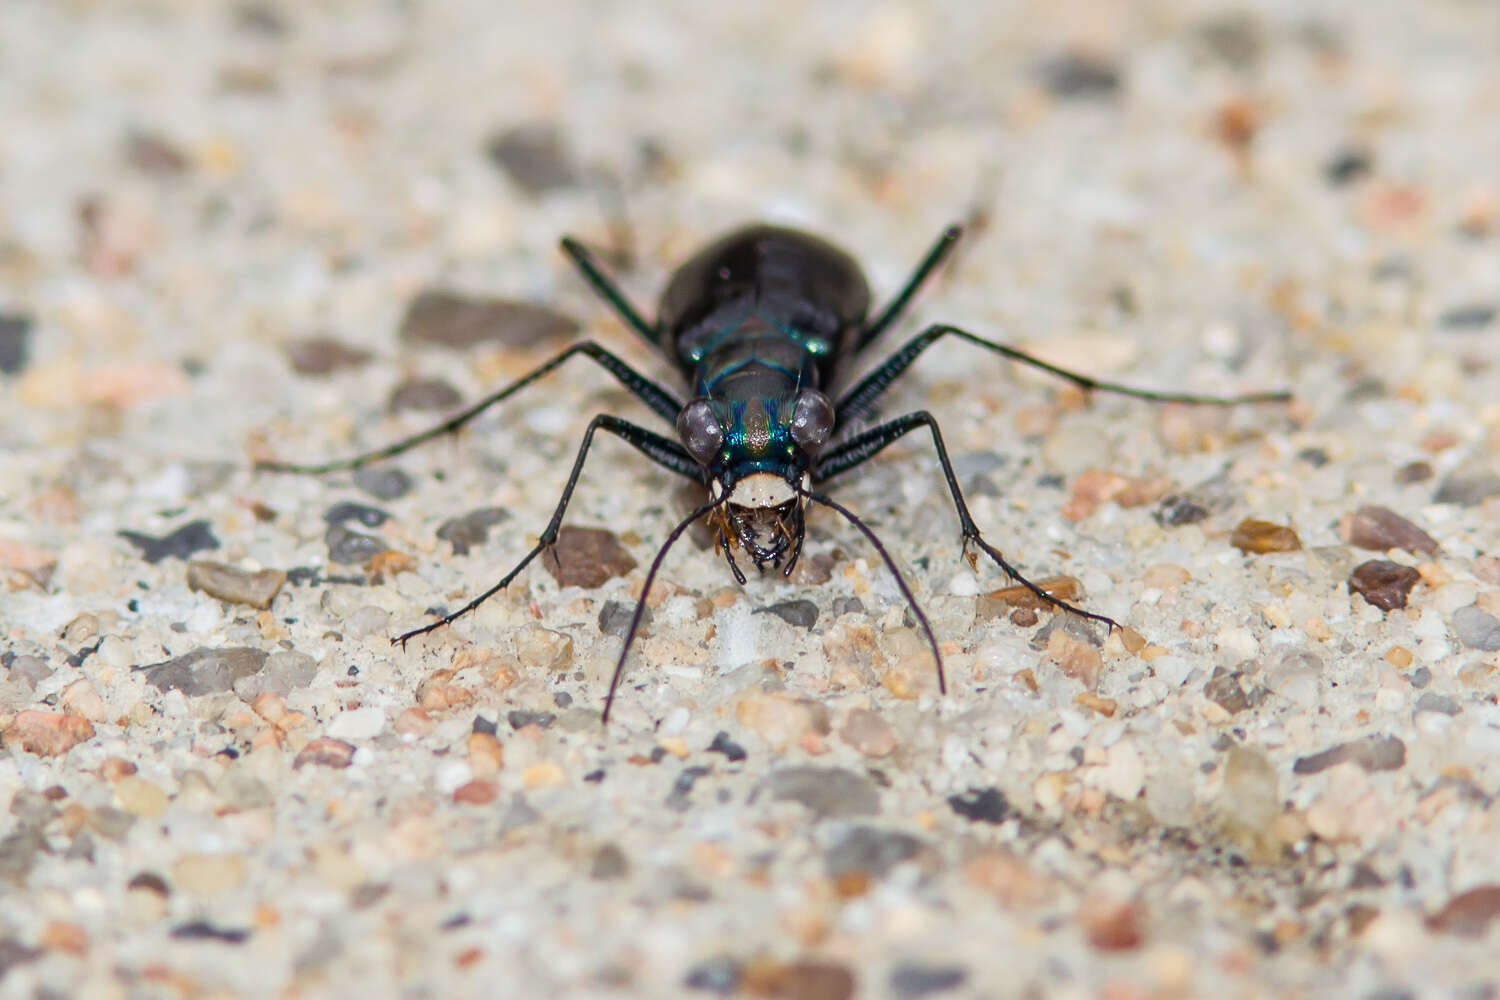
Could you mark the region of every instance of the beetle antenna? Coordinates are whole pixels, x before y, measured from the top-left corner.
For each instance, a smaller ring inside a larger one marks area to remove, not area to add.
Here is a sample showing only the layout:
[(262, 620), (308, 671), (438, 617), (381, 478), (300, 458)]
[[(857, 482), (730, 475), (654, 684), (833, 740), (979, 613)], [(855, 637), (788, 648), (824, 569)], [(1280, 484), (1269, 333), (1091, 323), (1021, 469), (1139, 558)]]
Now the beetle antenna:
[(662, 544), (652, 562), (647, 575), (611, 679), (600, 723), (607, 724), (612, 706), (627, 657), (640, 628), (650, 590), (667, 553), (694, 521), (728, 501), (728, 492), (696, 509), (675, 526)]
[(799, 493), (807, 499), (832, 509), (841, 515), (853, 525), (868, 539), (892, 574), (899, 590), (919, 622), (928, 640), (934, 657), (940, 694), (946, 695), (946, 682), (943, 664), (934, 633), (925, 614), (917, 602), (910, 588), (883, 544), (871, 529), (851, 511), (838, 503), (822, 495), (797, 489)]

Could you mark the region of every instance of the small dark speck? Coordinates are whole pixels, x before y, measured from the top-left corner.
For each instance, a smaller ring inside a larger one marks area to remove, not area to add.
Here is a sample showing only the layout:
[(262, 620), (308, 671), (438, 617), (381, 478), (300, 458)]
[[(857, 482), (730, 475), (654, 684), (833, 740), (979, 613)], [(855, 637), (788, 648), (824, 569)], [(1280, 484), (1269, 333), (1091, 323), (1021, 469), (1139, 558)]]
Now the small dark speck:
[(565, 691), (559, 691), (554, 693), (553, 697), (554, 703), (559, 709), (566, 709), (572, 706), (574, 700), (572, 695)]
[(689, 970), (683, 981), (683, 988), (728, 996), (738, 990), (742, 974), (742, 965), (736, 960), (727, 956), (721, 956), (702, 961)]
[(470, 915), (464, 912), (460, 912), (442, 923), (439, 927), (445, 931), (449, 931), (459, 929), (468, 926), (472, 921)]
[(387, 549), (386, 545), (375, 537), (350, 530), (335, 523), (326, 530), (325, 538), (330, 561), (342, 564), (356, 564), (363, 563)]
[(139, 612), (139, 603), (138, 599), (132, 598), (127, 603), (127, 607), (130, 612), (135, 613)]
[(953, 966), (912, 965), (900, 965), (891, 973), (890, 982), (892, 990), (900, 1000), (913, 1000), (935, 994), (948, 992), (957, 989), (967, 981), (968, 975), (964, 968)]
[(495, 507), (488, 507), (475, 510), (444, 522), (437, 530), (436, 536), (451, 543), (455, 556), (467, 555), (472, 547), (482, 544), (487, 540), (489, 528), (509, 517), (508, 511)]
[(347, 669), (346, 676), (353, 677), (358, 676), (359, 672), (360, 672), (358, 667), (354, 665), (350, 665)]
[(241, 944), (250, 937), (250, 930), (242, 928), (223, 928), (204, 920), (195, 920), (172, 928), (171, 937), (180, 940), (195, 940), (216, 941), (229, 944)]
[(218, 549), (220, 545), (207, 520), (196, 520), (158, 538), (127, 530), (120, 531), (119, 535), (137, 548), (146, 563), (155, 564), (166, 558), (173, 557), (185, 560), (200, 551)]
[(1446, 329), (1459, 330), (1477, 330), (1490, 326), (1496, 315), (1496, 306), (1484, 303), (1472, 303), (1454, 307), (1441, 314), (1439, 324)]
[(719, 731), (714, 738), (710, 745), (706, 748), (706, 752), (723, 753), (729, 762), (737, 762), (745, 760), (747, 755), (743, 747), (731, 740), (726, 731)]
[(498, 728), (498, 721), (486, 719), (484, 716), (476, 714), (472, 724), (472, 732), (489, 735), (496, 735)]
[(1063, 488), (1065, 484), (1065, 479), (1062, 475), (1054, 474), (1047, 474), (1039, 477), (1036, 481), (1037, 488), (1059, 489)]
[(1335, 154), (1324, 166), (1324, 176), (1328, 183), (1334, 186), (1343, 186), (1369, 174), (1373, 165), (1371, 157), (1365, 151), (1354, 149), (1346, 149)]
[(1329, 460), (1328, 454), (1322, 448), (1306, 448), (1297, 453), (1297, 459), (1315, 468), (1322, 468)]
[(1434, 474), (1434, 469), (1430, 463), (1418, 460), (1407, 464), (1397, 470), (1394, 477), (1397, 484), (1406, 484), (1423, 482), (1432, 478)]
[(223, 756), (231, 760), (239, 759), (240, 754), (239, 750), (233, 746), (228, 746), (217, 752), (217, 756)]
[(534, 197), (555, 189), (574, 186), (580, 181), (561, 134), (555, 126), (547, 123), (536, 123), (514, 127), (495, 136), (487, 142), (485, 152), (491, 162), (505, 172), (510, 179), (527, 194)]
[(1161, 527), (1176, 527), (1201, 522), (1209, 516), (1207, 508), (1192, 497), (1176, 494), (1171, 494), (1163, 499), (1157, 510), (1153, 512), (1153, 518)]
[(599, 783), (604, 780), (606, 773), (603, 769), (596, 769), (584, 775), (583, 780), (592, 783)]

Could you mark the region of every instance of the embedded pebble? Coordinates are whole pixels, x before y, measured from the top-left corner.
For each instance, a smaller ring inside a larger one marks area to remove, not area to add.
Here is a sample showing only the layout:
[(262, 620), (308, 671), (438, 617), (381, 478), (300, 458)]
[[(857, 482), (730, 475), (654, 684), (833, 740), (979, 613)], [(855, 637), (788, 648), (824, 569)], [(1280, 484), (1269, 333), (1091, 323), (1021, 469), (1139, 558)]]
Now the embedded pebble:
[(787, 964), (764, 962), (749, 965), (743, 971), (740, 983), (742, 989), (747, 995), (785, 1000), (853, 1000), (856, 990), (856, 979), (852, 970), (844, 965), (812, 961), (800, 961)]
[(917, 964), (901, 964), (892, 971), (889, 981), (891, 990), (899, 1000), (914, 1000), (959, 989), (968, 981), (968, 973), (963, 967)]
[(81, 678), (64, 687), (59, 697), (59, 704), (68, 714), (80, 716), (92, 722), (102, 722), (106, 720), (106, 709), (103, 701), (93, 683), (86, 678)]
[(529, 626), (518, 634), (515, 641), (516, 656), (525, 667), (555, 672), (567, 670), (572, 666), (574, 657), (574, 644), (571, 637), (563, 633), (537, 626)]
[(1468, 605), (1457, 610), (1452, 615), (1451, 624), (1460, 643), (1466, 648), (1487, 651), (1500, 650), (1500, 619), (1477, 605)]
[(187, 560), (199, 551), (220, 549), (220, 543), (214, 535), (207, 520), (195, 520), (161, 537), (155, 537), (123, 529), (117, 533), (137, 548), (145, 562), (153, 565), (169, 557)]
[(1421, 575), (1416, 569), (1388, 560), (1371, 560), (1358, 565), (1351, 573), (1347, 582), (1349, 592), (1360, 596), (1373, 606), (1385, 611), (1390, 611), (1406, 607), (1411, 590), (1421, 581)]
[(26, 366), (30, 355), (30, 333), (33, 325), (30, 317), (22, 314), (14, 313), (0, 313), (0, 373), (11, 375), (19, 374)]
[(428, 290), (422, 292), (410, 303), (401, 324), (399, 336), (404, 343), (431, 344), (457, 349), (463, 349), (486, 343), (529, 349), (546, 342), (559, 340), (577, 332), (578, 324), (572, 318), (543, 307), (507, 299), (474, 297), (447, 290)]
[(133, 129), (126, 133), (124, 144), (124, 159), (134, 168), (147, 175), (170, 176), (181, 173), (189, 167), (189, 160), (176, 146), (164, 137), (154, 132)]
[(398, 499), (409, 493), (413, 486), (412, 478), (398, 467), (382, 465), (361, 466), (353, 472), (352, 478), (354, 485), (362, 491), (378, 499), (388, 501)]
[(1080, 99), (1112, 97), (1120, 87), (1121, 73), (1118, 66), (1093, 54), (1077, 51), (1069, 51), (1046, 60), (1038, 69), (1038, 75), (1043, 85), (1053, 96), (1064, 99)]
[(579, 182), (579, 175), (572, 163), (561, 133), (555, 125), (548, 123), (531, 123), (511, 127), (486, 141), (485, 150), (487, 158), (506, 173), (509, 178), (529, 196), (535, 197), (556, 189), (576, 186)]
[(565, 526), (559, 530), (557, 541), (550, 551), (544, 553), (538, 558), (561, 587), (577, 586), (587, 589), (596, 589), (612, 578), (622, 576), (636, 568), (636, 562), (620, 543), (616, 535), (607, 529)]
[[(601, 634), (623, 638), (629, 629), (635, 610), (634, 606), (611, 600), (602, 606), (597, 619), (598, 628)], [(640, 627), (642, 634), (649, 634), (653, 616), (651, 608), (644, 608)]]
[(145, 819), (154, 819), (160, 817), (165, 811), (170, 801), (169, 796), (158, 785), (137, 775), (131, 775), (122, 778), (114, 783), (113, 790), (121, 808), (132, 816)]
[(1162, 527), (1178, 527), (1205, 521), (1209, 515), (1208, 508), (1191, 496), (1176, 494), (1170, 494), (1164, 497), (1153, 514), (1153, 519)]
[(342, 501), (327, 509), (323, 515), (324, 521), (331, 526), (341, 526), (352, 520), (357, 521), (362, 525), (369, 528), (377, 528), (391, 518), (388, 513), (378, 508), (351, 501)]
[(92, 723), (80, 716), (41, 710), (25, 710), (16, 714), (0, 733), (0, 743), (7, 747), (18, 747), (25, 752), (44, 757), (61, 755), (81, 743), (93, 738), (95, 732)]
[(724, 731), (719, 731), (705, 751), (723, 754), (728, 762), (733, 763), (744, 761), (747, 757), (747, 753), (741, 746), (730, 739), (728, 733)]
[(994, 825), (1002, 824), (1014, 811), (1001, 791), (993, 787), (971, 788), (965, 793), (952, 795), (947, 798), (947, 803), (954, 812), (973, 822), (982, 822)]
[(874, 878), (883, 878), (898, 865), (910, 861), (919, 861), (924, 867), (933, 868), (937, 863), (936, 852), (922, 839), (902, 831), (861, 825), (857, 825), (846, 831), (827, 851), (824, 858), (825, 872), (833, 880), (856, 872)]
[(1438, 543), (1418, 526), (1390, 509), (1375, 505), (1364, 505), (1339, 522), (1340, 536), (1350, 544), (1360, 548), (1382, 551), (1402, 549), (1415, 554), (1432, 554), (1438, 551)]
[(1434, 502), (1469, 507), (1477, 505), (1492, 496), (1500, 494), (1500, 475), (1487, 470), (1461, 469), (1450, 474), (1439, 487), (1434, 496)]
[(773, 614), (794, 627), (809, 629), (815, 624), (820, 611), (814, 602), (804, 599), (795, 599), (756, 609), (755, 613)]
[(189, 697), (207, 695), (231, 690), (236, 681), (259, 672), (265, 666), (268, 655), (266, 651), (250, 647), (200, 648), (162, 662), (135, 668), (144, 672), (147, 683), (164, 692), (176, 690)]
[(222, 895), (243, 885), (247, 877), (247, 867), (243, 856), (235, 853), (187, 853), (174, 862), (171, 869), (171, 881), (178, 890), (200, 896)]
[(328, 557), (331, 562), (348, 565), (364, 563), (388, 550), (386, 544), (378, 538), (348, 529), (335, 523), (326, 530), (324, 540), (328, 550)]
[(1247, 519), (1237, 524), (1230, 536), (1230, 544), (1248, 554), (1296, 551), (1302, 548), (1298, 535), (1292, 528), (1261, 520)]
[(506, 720), (512, 729), (519, 729), (528, 725), (534, 725), (542, 729), (548, 728), (555, 722), (557, 717), (555, 713), (523, 710), (512, 710), (507, 713)]
[(896, 749), (897, 741), (894, 729), (878, 713), (868, 709), (854, 708), (848, 712), (839, 733), (844, 742), (863, 755), (876, 758), (888, 756)]
[(466, 556), (472, 547), (483, 544), (488, 538), (489, 528), (508, 519), (510, 515), (506, 510), (496, 507), (484, 507), (445, 521), (437, 530), (436, 537), (450, 542), (455, 556)]
[(327, 726), (327, 735), (333, 739), (347, 741), (372, 739), (385, 729), (386, 722), (385, 713), (379, 708), (372, 706), (343, 711), (334, 716)]
[(242, 604), (267, 610), (286, 581), (287, 574), (282, 570), (266, 569), (252, 572), (219, 562), (196, 559), (187, 566), (186, 581), (190, 590), (201, 591), (220, 600), (233, 604)]
[(1293, 774), (1312, 775), (1344, 762), (1351, 762), (1368, 772), (1402, 769), (1406, 761), (1406, 747), (1402, 740), (1394, 736), (1371, 736), (1360, 740), (1339, 744), (1312, 755), (1298, 758), (1293, 764)]
[(1497, 313), (1497, 307), (1488, 303), (1469, 303), (1448, 308), (1439, 317), (1439, 325), (1447, 329), (1460, 330), (1475, 330), (1485, 328), (1492, 323)]
[(448, 381), (441, 378), (409, 378), (393, 388), (387, 403), (387, 410), (393, 413), (409, 410), (422, 412), (433, 411), (445, 411), (455, 409), (462, 401), (462, 395)]
[(309, 742), (295, 757), (292, 768), (297, 769), (310, 765), (342, 769), (350, 766), (356, 749), (353, 745), (345, 741), (329, 737), (320, 737)]
[(1453, 934), (1478, 939), (1484, 937), (1492, 924), (1500, 914), (1500, 884), (1485, 884), (1467, 890), (1452, 897), (1435, 913), (1426, 922), (1429, 929), (1441, 933)]
[(26, 654), (22, 654), (9, 663), (10, 676), (19, 680), (29, 688), (34, 689), (38, 683), (55, 673), (42, 657)]
[(778, 769), (768, 776), (765, 783), (773, 798), (780, 801), (794, 801), (810, 809), (821, 818), (841, 818), (876, 814), (879, 809), (879, 794), (873, 783), (866, 777), (841, 768), (812, 766), (797, 766)]
[(737, 991), (740, 981), (743, 967), (741, 963), (728, 956), (716, 956), (702, 961), (692, 966), (683, 978), (682, 984), (685, 989), (714, 993), (727, 996)]
[(298, 374), (312, 376), (328, 375), (341, 370), (356, 368), (366, 365), (372, 356), (369, 351), (351, 346), (330, 337), (311, 337), (287, 342), (283, 349), (292, 368)]
[(296, 689), (305, 687), (312, 683), (317, 673), (317, 661), (305, 654), (288, 650), (280, 650), (269, 655), (260, 671), (235, 680), (232, 685), (234, 691), (242, 700), (251, 701), (263, 694), (272, 694), (284, 698)]

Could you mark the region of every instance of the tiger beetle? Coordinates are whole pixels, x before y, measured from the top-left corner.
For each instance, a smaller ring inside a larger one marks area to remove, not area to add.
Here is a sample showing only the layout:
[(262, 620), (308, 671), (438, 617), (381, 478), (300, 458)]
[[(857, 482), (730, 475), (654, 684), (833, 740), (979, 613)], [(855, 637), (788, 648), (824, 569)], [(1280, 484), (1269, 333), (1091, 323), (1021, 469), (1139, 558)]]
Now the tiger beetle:
[(1097, 380), (953, 326), (932, 324), (849, 385), (849, 368), (902, 314), (918, 290), (952, 251), (962, 232), (955, 224), (941, 234), (895, 297), (871, 319), (868, 283), (853, 257), (824, 241), (790, 228), (755, 225), (730, 233), (701, 250), (674, 273), (662, 295), (655, 324), (646, 321), (583, 243), (565, 236), (560, 245), (588, 283), (629, 328), (669, 361), (692, 390), (687, 402), (590, 339), (574, 344), (518, 380), (426, 431), (350, 460), (314, 465), (262, 462), (257, 469), (314, 474), (359, 467), (456, 431), (487, 409), (531, 385), (578, 354), (592, 359), (677, 431), (675, 440), (608, 413), (595, 416), (585, 433), (560, 499), (537, 543), (500, 581), (458, 610), (391, 640), (400, 645), (460, 618), (509, 585), (530, 562), (553, 545), (597, 430), (618, 436), (658, 465), (706, 487), (708, 499), (672, 528), (652, 561), (611, 679), (601, 719), (607, 723), (626, 660), (642, 622), (646, 598), (668, 551), (692, 523), (705, 516), (737, 582), (746, 582), (734, 555), (737, 548), (762, 572), (767, 563), (789, 576), (803, 548), (806, 503), (828, 507), (850, 522), (876, 550), (923, 631), (934, 656), (940, 693), (947, 694), (941, 656), (929, 621), (883, 544), (856, 514), (818, 490), (822, 484), (859, 466), (911, 431), (928, 430), (958, 517), (965, 555), (973, 544), (1003, 571), (1049, 606), (1117, 628), (1118, 622), (1059, 599), (1031, 581), (983, 538), (964, 499), (936, 419), (922, 409), (856, 432), (852, 426), (923, 352), (944, 338), (954, 338), (1067, 380), (1085, 391), (1106, 391), (1151, 401), (1214, 405), (1287, 401), (1290, 393), (1279, 391), (1225, 397), (1145, 390)]

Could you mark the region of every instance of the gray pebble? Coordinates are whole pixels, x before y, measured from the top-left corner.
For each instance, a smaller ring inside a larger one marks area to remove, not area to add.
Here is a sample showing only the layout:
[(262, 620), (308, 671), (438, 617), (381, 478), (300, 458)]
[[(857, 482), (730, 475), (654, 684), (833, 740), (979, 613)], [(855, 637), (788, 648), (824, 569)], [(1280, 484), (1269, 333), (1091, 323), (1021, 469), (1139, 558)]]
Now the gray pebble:
[(1486, 303), (1470, 303), (1453, 307), (1443, 312), (1439, 318), (1439, 324), (1446, 329), (1459, 330), (1478, 330), (1489, 326), (1493, 321), (1497, 313), (1496, 306)]
[(27, 364), (30, 352), (29, 343), (32, 321), (29, 316), (13, 313), (2, 313), (0, 317), (0, 373), (11, 375), (19, 373)]
[(342, 525), (351, 520), (355, 520), (365, 527), (372, 528), (379, 527), (391, 516), (381, 509), (351, 501), (343, 501), (332, 506), (322, 515), (325, 522), (331, 525)]
[(163, 662), (136, 668), (145, 672), (147, 682), (162, 691), (179, 690), (188, 696), (198, 696), (229, 691), (237, 680), (257, 673), (265, 666), (268, 656), (267, 652), (251, 647), (201, 648)]
[(1345, 762), (1351, 762), (1368, 772), (1395, 770), (1404, 766), (1406, 759), (1406, 749), (1403, 741), (1393, 736), (1371, 736), (1360, 740), (1339, 744), (1319, 753), (1297, 759), (1293, 766), (1293, 774), (1312, 775)]
[(925, 856), (930, 865), (936, 859), (931, 848), (921, 839), (905, 832), (866, 826), (856, 826), (847, 831), (829, 850), (824, 859), (826, 873), (831, 880), (853, 872), (862, 872), (876, 878), (883, 877), (899, 864)]
[(356, 487), (378, 499), (387, 501), (397, 499), (407, 494), (411, 489), (413, 484), (411, 478), (399, 468), (390, 466), (367, 466), (354, 470), (353, 481)]
[(968, 975), (966, 970), (957, 966), (937, 966), (910, 964), (902, 964), (892, 972), (890, 979), (891, 991), (901, 1000), (911, 1000), (957, 989), (967, 981)]
[(212, 532), (209, 522), (205, 520), (195, 520), (159, 538), (123, 529), (117, 533), (137, 548), (146, 563), (155, 564), (168, 557), (173, 557), (186, 560), (199, 551), (219, 549), (220, 543)]
[(328, 548), (330, 561), (343, 564), (360, 564), (386, 550), (386, 545), (375, 537), (347, 529), (340, 525), (332, 525), (325, 534), (325, 542)]
[(456, 556), (467, 555), (471, 548), (486, 542), (490, 527), (509, 518), (509, 512), (497, 507), (480, 508), (444, 522), (437, 530), (437, 537), (449, 541)]
[(574, 186), (579, 182), (579, 175), (572, 163), (561, 134), (555, 125), (548, 123), (534, 123), (513, 127), (493, 137), (486, 143), (485, 152), (490, 161), (502, 170), (526, 194), (534, 197), (556, 189)]
[(361, 366), (368, 362), (371, 356), (370, 352), (349, 346), (335, 339), (327, 337), (313, 337), (291, 341), (284, 345), (284, 350), (293, 370), (299, 374), (316, 376), (329, 374), (338, 370)]
[(1474, 604), (1457, 609), (1452, 616), (1451, 624), (1461, 644), (1466, 648), (1487, 651), (1500, 650), (1500, 619)]
[(802, 599), (794, 599), (757, 609), (755, 613), (766, 613), (775, 615), (795, 627), (810, 629), (816, 621), (819, 613), (817, 605), (810, 600)]
[(837, 767), (797, 766), (777, 770), (767, 778), (766, 784), (775, 799), (798, 802), (815, 812), (821, 818), (840, 818), (876, 814), (879, 809), (879, 794), (873, 783), (865, 776)]
[(452, 410), (463, 400), (458, 390), (442, 378), (414, 378), (403, 382), (393, 390), (387, 405), (392, 413), (404, 410), (429, 411)]
[(42, 658), (32, 655), (24, 654), (16, 657), (10, 664), (9, 670), (12, 677), (30, 688), (34, 689), (38, 683), (52, 675), (53, 671)]
[(1455, 716), (1461, 713), (1461, 708), (1455, 699), (1435, 692), (1425, 692), (1419, 697), (1414, 712), (1432, 712), (1448, 716)]
[(683, 987), (687, 989), (720, 994), (726, 996), (735, 992), (738, 988), (742, 973), (742, 966), (738, 961), (727, 956), (719, 956), (702, 961), (690, 968), (683, 981)]
[(1467, 507), (1477, 505), (1489, 497), (1500, 493), (1500, 475), (1487, 471), (1470, 470), (1457, 470), (1448, 476), (1439, 487), (1434, 497), (1435, 502)]
[(508, 299), (474, 297), (442, 289), (431, 289), (422, 292), (411, 302), (402, 321), (399, 336), (406, 343), (432, 344), (461, 350), (484, 342), (529, 349), (550, 340), (557, 340), (576, 333), (579, 326), (572, 318), (546, 308)]

